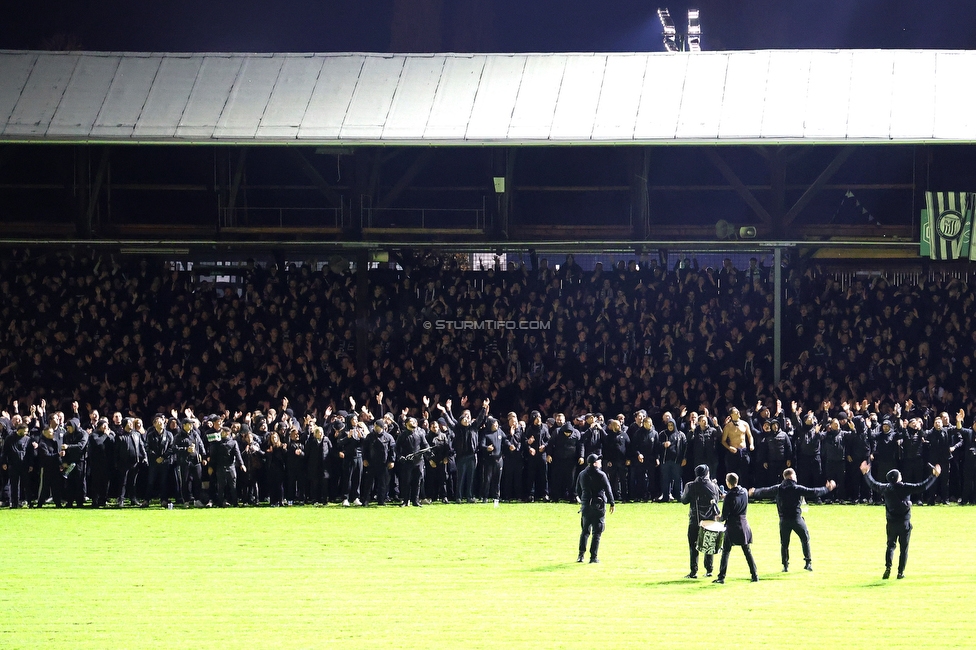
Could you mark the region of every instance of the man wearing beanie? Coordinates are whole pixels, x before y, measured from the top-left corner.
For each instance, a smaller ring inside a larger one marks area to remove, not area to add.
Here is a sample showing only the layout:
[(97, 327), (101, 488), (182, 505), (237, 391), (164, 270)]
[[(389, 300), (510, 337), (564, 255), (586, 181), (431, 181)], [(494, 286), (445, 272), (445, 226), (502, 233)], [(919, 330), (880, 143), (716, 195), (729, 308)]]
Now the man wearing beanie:
[(889, 579), (896, 540), (900, 550), (897, 579), (903, 578), (907, 561), (911, 530), (911, 494), (922, 493), (934, 484), (941, 472), (941, 466), (937, 464), (932, 468), (932, 475), (921, 483), (903, 483), (898, 469), (890, 470), (887, 475), (887, 483), (880, 483), (870, 475), (870, 466), (866, 461), (861, 463), (860, 468), (869, 487), (882, 495), (885, 503), (887, 530), (886, 568), (881, 579)]
[[(695, 479), (685, 485), (681, 497), (681, 502), (689, 505), (689, 515), (688, 538), (690, 554), (690, 572), (686, 577), (692, 579), (697, 578), (699, 552), (696, 545), (701, 520), (716, 520), (720, 513), (718, 506), (720, 495), (717, 484), (710, 479), (709, 470), (707, 464), (701, 464), (695, 467)], [(713, 555), (709, 553), (705, 555), (704, 563), (707, 576), (711, 576), (713, 569)]]
[(577, 500), (581, 506), (581, 523), (582, 529), (579, 542), (579, 551), (577, 562), (582, 563), (586, 552), (587, 541), (592, 531), (592, 541), (590, 545), (590, 563), (599, 563), (598, 554), (601, 537), (605, 527), (606, 506), (609, 502), (610, 513), (614, 512), (615, 504), (608, 477), (601, 469), (601, 457), (596, 454), (590, 454), (586, 459), (586, 465), (577, 478), (575, 490)]

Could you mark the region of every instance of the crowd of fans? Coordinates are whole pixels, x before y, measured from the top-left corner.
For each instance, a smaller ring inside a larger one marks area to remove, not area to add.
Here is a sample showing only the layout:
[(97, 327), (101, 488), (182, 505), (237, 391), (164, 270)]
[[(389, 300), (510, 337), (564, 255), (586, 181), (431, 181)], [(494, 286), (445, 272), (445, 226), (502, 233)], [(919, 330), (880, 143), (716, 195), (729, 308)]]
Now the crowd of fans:
[[(197, 430), (202, 440), (192, 446), (203, 462), (225, 427), (241, 453), (255, 445), (262, 451), (273, 433), (284, 448), (306, 445), (319, 426), (333, 463), (331, 495), (343, 495), (340, 442), (358, 435), (361, 447), (379, 420), (394, 443), (387, 465), (402, 462), (394, 449), (411, 416), (429, 447), (440, 434), (458, 455), (458, 429), (471, 429), (475, 447), (492, 425), (455, 420), (451, 405), (491, 404), (502, 424), (496, 429), (523, 452), (528, 439), (514, 440), (508, 414), (524, 424), (553, 420), (550, 429), (601, 430), (604, 437), (642, 427), (633, 414), (644, 413), (655, 431), (667, 431), (666, 415), (686, 437), (707, 411), (709, 426), (721, 430), (732, 406), (750, 418), (760, 452), (772, 421), (798, 443), (807, 410), (825, 434), (835, 417), (853, 439), (860, 420), (876, 445), (885, 419), (899, 440), (899, 460), (913, 429), (949, 431), (958, 484), (947, 476), (939, 500), (968, 498), (962, 480), (967, 430), (954, 414), (975, 412), (969, 382), (976, 345), (972, 296), (963, 280), (947, 277), (893, 285), (880, 276), (843, 283), (812, 265), (785, 267), (782, 381), (773, 382), (773, 297), (768, 268), (755, 258), (742, 270), (726, 259), (720, 268), (702, 268), (687, 258), (672, 267), (662, 259), (646, 258), (585, 271), (570, 255), (557, 266), (531, 255), (530, 263), (478, 271), (464, 270), (451, 258), (412, 256), (368, 273), (368, 296), (358, 296), (358, 274), (308, 264), (292, 267), (249, 265), (240, 286), (220, 288), (159, 264), (61, 252), (14, 251), (0, 262), (4, 330), (0, 334), (0, 401), (31, 406), (35, 414), (8, 409), (3, 419), (5, 443), (16, 442), (26, 416), (30, 466), (39, 469), (45, 428), (60, 445), (69, 427), (94, 437), (100, 425), (96, 411), (115, 414), (102, 427), (120, 439), (128, 426), (146, 447), (152, 431), (140, 434), (141, 418), (175, 434)], [(427, 497), (491, 498), (494, 477), (485, 489), (468, 459), (458, 463), (458, 486), (425, 479)], [(507, 497), (530, 498), (528, 483), (556, 485), (562, 497), (572, 474), (547, 463)], [(186, 476), (134, 470), (146, 485), (139, 502), (167, 485), (173, 498)], [(638, 480), (636, 498), (667, 497), (653, 471)], [(273, 412), (286, 397), (304, 417)], [(645, 458), (672, 463), (666, 453), (647, 447)], [(71, 465), (56, 448), (58, 475)], [(118, 491), (116, 467), (106, 491)], [(920, 458), (927, 463), (932, 445), (926, 441)], [(596, 428), (575, 418), (590, 413)], [(68, 413), (52, 424), (48, 411)], [(428, 453), (420, 463), (442, 463)], [(180, 465), (172, 454), (162, 465)], [(368, 416), (350, 404), (367, 405)], [(636, 485), (628, 469), (627, 490)], [(200, 484), (213, 476), (203, 470)], [(397, 479), (390, 489), (399, 498)]]

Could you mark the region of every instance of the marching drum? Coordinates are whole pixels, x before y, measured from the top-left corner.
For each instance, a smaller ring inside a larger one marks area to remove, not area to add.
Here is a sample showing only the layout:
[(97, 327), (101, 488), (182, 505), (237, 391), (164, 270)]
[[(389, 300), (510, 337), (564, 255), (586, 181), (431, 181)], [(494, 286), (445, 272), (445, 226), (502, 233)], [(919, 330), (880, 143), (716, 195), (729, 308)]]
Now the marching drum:
[(713, 555), (719, 553), (723, 545), (726, 528), (722, 522), (711, 520), (702, 520), (700, 524), (698, 537), (696, 547), (699, 552)]

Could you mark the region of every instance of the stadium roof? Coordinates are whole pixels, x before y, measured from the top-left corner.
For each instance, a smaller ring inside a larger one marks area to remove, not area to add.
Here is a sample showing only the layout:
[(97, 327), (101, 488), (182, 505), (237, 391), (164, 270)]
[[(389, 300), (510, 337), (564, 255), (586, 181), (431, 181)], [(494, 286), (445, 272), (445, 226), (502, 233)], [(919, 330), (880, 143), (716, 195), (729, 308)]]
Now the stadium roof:
[(82, 53), (0, 51), (0, 141), (119, 143), (367, 145), (584, 145), (976, 142), (976, 86), (976, 51), (776, 50), (690, 53), (476, 54), (395, 55), (391, 54), (278, 54)]

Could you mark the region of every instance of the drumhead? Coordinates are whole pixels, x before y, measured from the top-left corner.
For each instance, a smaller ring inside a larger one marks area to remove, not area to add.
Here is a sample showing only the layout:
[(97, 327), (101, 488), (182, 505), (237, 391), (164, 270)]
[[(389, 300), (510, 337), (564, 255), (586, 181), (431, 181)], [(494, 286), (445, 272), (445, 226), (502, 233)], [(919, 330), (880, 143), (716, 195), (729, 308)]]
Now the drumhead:
[(701, 527), (711, 532), (725, 532), (726, 528), (725, 524), (721, 522), (713, 520), (703, 520), (699, 523)]

